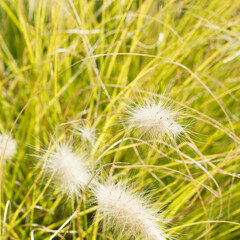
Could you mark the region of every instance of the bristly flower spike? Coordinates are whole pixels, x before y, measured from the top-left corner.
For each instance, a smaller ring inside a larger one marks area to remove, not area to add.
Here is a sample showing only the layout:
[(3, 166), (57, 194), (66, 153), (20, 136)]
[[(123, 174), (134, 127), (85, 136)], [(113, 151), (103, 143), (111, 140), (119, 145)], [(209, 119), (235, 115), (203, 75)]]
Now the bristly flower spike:
[(127, 109), (128, 116), (127, 121), (130, 127), (139, 130), (143, 135), (146, 134), (152, 137), (165, 137), (167, 136), (171, 138), (176, 138), (180, 136), (184, 129), (178, 121), (179, 116), (178, 112), (173, 111), (171, 105), (168, 106), (161, 101), (150, 100), (146, 100), (141, 104), (134, 103), (134, 106), (129, 106)]
[(91, 146), (94, 146), (96, 139), (96, 130), (93, 128), (86, 127), (82, 126), (76, 126), (75, 128), (74, 126), (74, 130), (73, 132), (77, 135), (81, 137), (82, 141), (86, 143), (87, 142), (91, 144)]
[(16, 154), (17, 150), (17, 141), (7, 134), (0, 134), (0, 159), (3, 155), (4, 157), (4, 159), (8, 160), (10, 159)]
[(47, 155), (46, 164), (46, 169), (49, 174), (54, 174), (54, 178), (56, 185), (61, 187), (62, 192), (67, 194), (70, 196), (79, 195), (84, 188), (87, 184), (91, 177), (91, 176), (87, 162), (87, 158), (86, 154), (82, 153), (77, 153), (73, 151), (71, 144), (59, 143), (55, 142), (55, 150), (49, 150), (45, 151)]
[(99, 211), (103, 218), (107, 220), (108, 227), (112, 227), (116, 231), (123, 234), (122, 239), (128, 239), (133, 237), (142, 237), (147, 239), (158, 240), (163, 240), (167, 239), (167, 235), (164, 233), (159, 225), (159, 220), (157, 217), (155, 212), (151, 210), (148, 206), (149, 204), (134, 194), (129, 194), (126, 189), (119, 184), (98, 184), (95, 189), (95, 195), (98, 203), (98, 207)]

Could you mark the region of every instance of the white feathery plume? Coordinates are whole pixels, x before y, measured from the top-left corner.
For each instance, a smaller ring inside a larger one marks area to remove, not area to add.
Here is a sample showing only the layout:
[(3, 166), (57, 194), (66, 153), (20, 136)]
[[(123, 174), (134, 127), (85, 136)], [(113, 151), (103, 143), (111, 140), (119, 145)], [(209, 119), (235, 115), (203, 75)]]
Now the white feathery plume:
[(88, 142), (93, 146), (94, 146), (96, 139), (96, 130), (93, 128), (86, 127), (82, 127), (76, 126), (74, 132), (77, 135), (81, 136), (82, 141), (87, 142)]
[(82, 153), (78, 154), (79, 153), (74, 152), (70, 144), (65, 144), (59, 143), (61, 144), (55, 142), (55, 150), (51, 151), (52, 150), (46, 151), (47, 155), (46, 166), (47, 170), (50, 174), (54, 174), (54, 179), (57, 185), (60, 186), (62, 191), (70, 195), (78, 195), (84, 188), (87, 184), (91, 177), (88, 166), (86, 162), (86, 154)]
[(17, 141), (7, 134), (0, 134), (0, 158), (4, 155), (4, 159), (8, 160), (9, 159), (10, 159), (16, 154), (17, 150)]
[(171, 138), (173, 137), (177, 137), (183, 132), (183, 127), (179, 124), (177, 120), (178, 116), (177, 112), (173, 111), (171, 106), (168, 106), (161, 101), (156, 102), (155, 100), (147, 100), (142, 103), (144, 104), (139, 104), (135, 103), (133, 107), (130, 106), (127, 108), (128, 118), (127, 120), (130, 126), (141, 131), (142, 134), (147, 134), (153, 137), (163, 137), (167, 136)]
[(160, 221), (157, 217), (155, 212), (148, 207), (148, 203), (139, 197), (134, 194), (129, 194), (126, 189), (118, 184), (110, 184), (106, 185), (98, 184), (94, 190), (94, 192), (98, 202), (98, 208), (101, 215), (107, 219), (107, 225), (124, 234), (124, 240), (133, 237), (142, 237), (147, 239), (158, 240), (164, 240), (168, 237), (162, 230), (158, 223)]

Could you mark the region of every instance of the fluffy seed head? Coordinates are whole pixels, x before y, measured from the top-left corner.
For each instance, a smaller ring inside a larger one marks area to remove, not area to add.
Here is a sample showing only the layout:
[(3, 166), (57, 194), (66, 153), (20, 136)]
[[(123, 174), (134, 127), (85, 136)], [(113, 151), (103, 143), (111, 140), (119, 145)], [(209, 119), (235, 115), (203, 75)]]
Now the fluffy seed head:
[(0, 134), (0, 156), (1, 158), (4, 152), (4, 159), (8, 160), (9, 159), (13, 157), (16, 154), (17, 150), (17, 144), (16, 140), (14, 140), (10, 135), (10, 137), (8, 140), (9, 135), (5, 134)]
[(62, 191), (70, 195), (79, 194), (81, 190), (85, 187), (90, 179), (90, 174), (86, 162), (86, 156), (83, 154), (78, 154), (73, 151), (71, 146), (64, 144), (56, 144), (56, 149), (53, 151), (49, 151), (48, 154), (46, 166), (50, 174), (54, 173), (54, 177), (55, 181), (58, 186), (60, 185)]
[(183, 127), (177, 122), (177, 114), (179, 113), (172, 111), (171, 106), (167, 106), (160, 101), (159, 102), (153, 101), (147, 101), (142, 104), (136, 104), (132, 107), (128, 107), (128, 113), (129, 115), (128, 122), (131, 128), (132, 127), (140, 130), (142, 134), (147, 134), (153, 137), (163, 137), (167, 136), (171, 138), (174, 137), (178, 137), (181, 133), (183, 131)]
[(147, 203), (142, 200), (138, 197), (134, 195), (130, 195), (124, 188), (119, 185), (111, 184), (107, 185), (103, 185), (99, 184), (96, 188), (95, 193), (98, 203), (99, 210), (103, 217), (105, 217), (109, 226), (114, 228), (124, 234), (124, 239), (133, 237), (141, 236), (146, 239), (158, 240), (162, 240), (166, 239), (166, 235), (162, 231), (158, 223), (158, 219), (155, 214), (151, 209), (147, 207)]
[(81, 136), (82, 141), (87, 142), (88, 142), (93, 146), (95, 142), (96, 138), (96, 132), (94, 128), (84, 127), (75, 127), (75, 129), (74, 133), (77, 135)]

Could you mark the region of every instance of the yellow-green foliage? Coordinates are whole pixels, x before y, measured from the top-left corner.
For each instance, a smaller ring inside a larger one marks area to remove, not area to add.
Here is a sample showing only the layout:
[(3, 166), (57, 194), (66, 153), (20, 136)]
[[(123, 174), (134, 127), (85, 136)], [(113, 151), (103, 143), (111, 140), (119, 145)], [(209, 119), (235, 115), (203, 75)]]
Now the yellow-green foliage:
[[(35, 158), (34, 154), (41, 155), (42, 150), (51, 147), (52, 135), (59, 143), (73, 137), (75, 151), (88, 151), (88, 161), (95, 170), (105, 164), (116, 162), (116, 168), (111, 165), (106, 166), (98, 175), (99, 179), (115, 181), (119, 180), (128, 185), (133, 193), (144, 192), (144, 197), (151, 202), (155, 211), (162, 209), (161, 217), (170, 223), (160, 223), (168, 236), (183, 240), (198, 240), (202, 239), (227, 240), (240, 239), (240, 184), (239, 180), (240, 160), (239, 154), (240, 132), (240, 74), (239, 70), (240, 48), (240, 0), (100, 0), (0, 0), (0, 133), (9, 133), (17, 140), (18, 146), (17, 154), (11, 160), (1, 159), (1, 181), (0, 232), (4, 239), (43, 239), (48, 239), (75, 212), (80, 196), (72, 198), (61, 194), (60, 189), (52, 186), (52, 176), (48, 176), (43, 170), (45, 158)], [(186, 129), (179, 139), (149, 138), (127, 127), (127, 106), (142, 102), (141, 98), (159, 100), (171, 105), (179, 113), (181, 125)], [(55, 239), (79, 239), (79, 230), (84, 239), (121, 239), (121, 235), (115, 235), (100, 218), (91, 191), (86, 191), (80, 209), (80, 225), (77, 226), (77, 215), (62, 230)], [(89, 144), (82, 137), (73, 134), (75, 127), (96, 129), (94, 143)], [(4, 212), (8, 210), (4, 221)]]

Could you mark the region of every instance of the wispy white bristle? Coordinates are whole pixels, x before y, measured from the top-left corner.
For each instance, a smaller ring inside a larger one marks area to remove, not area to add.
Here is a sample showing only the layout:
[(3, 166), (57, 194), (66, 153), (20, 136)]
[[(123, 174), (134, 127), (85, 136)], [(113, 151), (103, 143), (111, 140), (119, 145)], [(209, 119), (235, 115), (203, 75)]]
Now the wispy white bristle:
[(166, 235), (162, 230), (159, 225), (159, 220), (154, 212), (147, 206), (148, 204), (135, 195), (131, 195), (127, 193), (126, 188), (113, 184), (103, 185), (99, 184), (95, 189), (95, 193), (98, 203), (98, 207), (101, 215), (107, 219), (107, 224), (123, 234), (123, 238), (121, 239), (126, 239), (134, 237), (143, 237), (144, 239), (161, 240), (166, 239)]
[(81, 136), (81, 137), (83, 141), (87, 141), (93, 146), (95, 142), (96, 138), (96, 130), (93, 128), (85, 127), (81, 127), (77, 126), (79, 127), (75, 127), (74, 133), (77, 135)]
[(144, 134), (147, 134), (151, 136), (157, 137), (161, 136), (162, 137), (166, 136), (173, 137), (178, 137), (181, 133), (183, 131), (183, 127), (177, 122), (177, 112), (173, 111), (170, 106), (164, 105), (161, 101), (157, 102), (153, 100), (151, 101), (147, 101), (142, 104), (136, 104), (132, 107), (128, 106), (128, 112), (129, 116), (128, 121), (131, 127), (138, 129)]
[(60, 186), (63, 192), (71, 195), (80, 193), (80, 191), (84, 189), (90, 179), (90, 175), (86, 161), (86, 155), (82, 153), (78, 154), (74, 152), (71, 146), (66, 144), (56, 144), (56, 149), (53, 151), (49, 151), (46, 165), (49, 172), (54, 174), (54, 178), (58, 186)]
[(16, 154), (17, 150), (17, 141), (10, 136), (6, 134), (0, 134), (0, 157), (2, 157), (4, 153), (4, 159), (8, 160), (9, 159), (10, 159)]

